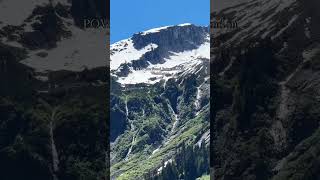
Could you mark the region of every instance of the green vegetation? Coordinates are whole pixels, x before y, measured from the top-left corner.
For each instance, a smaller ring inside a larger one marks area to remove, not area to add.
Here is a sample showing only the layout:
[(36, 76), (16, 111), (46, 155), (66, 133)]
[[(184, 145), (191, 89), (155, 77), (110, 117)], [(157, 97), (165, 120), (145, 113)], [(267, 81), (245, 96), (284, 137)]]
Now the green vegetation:
[[(117, 180), (127, 180), (145, 177), (150, 175), (149, 179), (156, 176), (157, 170), (162, 166), (164, 162), (170, 159), (182, 154), (181, 149), (186, 149), (198, 160), (188, 159), (184, 159), (183, 162), (196, 162), (199, 169), (195, 177), (199, 177), (208, 170), (209, 165), (207, 161), (208, 159), (208, 149), (206, 149), (206, 154), (201, 155), (196, 148), (194, 153), (193, 148), (203, 133), (209, 129), (209, 106), (196, 117), (189, 119), (179, 119), (183, 124), (174, 130), (174, 136), (169, 137), (173, 126), (174, 114), (169, 110), (170, 100), (165, 96), (159, 97), (160, 92), (156, 86), (146, 88), (142, 90), (125, 91), (117, 97), (122, 100), (113, 106), (125, 105), (127, 103), (129, 112), (128, 117), (130, 120), (123, 134), (118, 137), (117, 144), (110, 150), (116, 154), (116, 159), (111, 167), (111, 177), (117, 177)], [(179, 168), (179, 172), (177, 177), (182, 177), (183, 172), (183, 167), (174, 162), (167, 167)], [(132, 151), (127, 161), (124, 160), (131, 145), (133, 136), (135, 140), (132, 145)], [(135, 130), (130, 132), (130, 121), (134, 124)], [(190, 170), (184, 170), (187, 174)], [(123, 108), (123, 112), (125, 112), (125, 106)], [(159, 147), (158, 151), (153, 151)], [(166, 176), (162, 175), (163, 180)], [(165, 146), (161, 145), (166, 142)]]
[(204, 175), (199, 178), (196, 179), (198, 180), (210, 180), (210, 175)]

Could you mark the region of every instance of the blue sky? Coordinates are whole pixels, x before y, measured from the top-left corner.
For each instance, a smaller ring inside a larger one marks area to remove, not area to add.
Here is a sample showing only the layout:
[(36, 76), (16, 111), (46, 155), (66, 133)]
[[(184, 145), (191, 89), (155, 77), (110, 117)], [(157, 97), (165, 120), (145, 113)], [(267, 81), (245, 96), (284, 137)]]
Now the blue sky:
[(190, 23), (198, 25), (209, 25), (210, 13), (210, 0), (111, 0), (111, 9), (110, 7), (111, 14), (110, 18), (111, 34), (111, 43), (130, 37), (134, 33), (162, 26), (179, 24), (186, 23)]

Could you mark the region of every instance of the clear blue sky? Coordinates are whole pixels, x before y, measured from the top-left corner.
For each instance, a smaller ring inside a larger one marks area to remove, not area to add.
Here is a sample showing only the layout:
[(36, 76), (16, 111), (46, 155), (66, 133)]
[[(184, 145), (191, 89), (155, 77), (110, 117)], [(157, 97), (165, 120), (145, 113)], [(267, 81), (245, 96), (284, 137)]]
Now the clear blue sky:
[(111, 32), (111, 43), (130, 37), (134, 33), (162, 26), (179, 24), (186, 23), (190, 23), (198, 25), (209, 25), (210, 17), (210, 0), (111, 0), (111, 5), (110, 9), (111, 13), (110, 20)]

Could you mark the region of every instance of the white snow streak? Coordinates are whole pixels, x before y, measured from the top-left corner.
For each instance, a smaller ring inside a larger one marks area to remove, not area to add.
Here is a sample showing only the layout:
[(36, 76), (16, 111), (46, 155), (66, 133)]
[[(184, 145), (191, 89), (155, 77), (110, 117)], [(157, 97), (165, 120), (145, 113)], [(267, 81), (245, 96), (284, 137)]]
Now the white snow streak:
[(143, 48), (139, 50), (135, 49), (133, 44), (132, 39), (126, 39), (115, 43), (111, 45), (111, 55), (110, 60), (111, 58), (110, 68), (111, 70), (115, 70), (118, 69), (121, 64), (128, 63), (132, 61), (133, 60), (137, 60), (143, 56), (146, 53), (158, 47), (156, 44), (150, 44)]
[(142, 32), (142, 35), (147, 35), (147, 34), (160, 32), (162, 30), (166, 29), (170, 27), (173, 27), (171, 26), (165, 26), (163, 27), (155, 28)]

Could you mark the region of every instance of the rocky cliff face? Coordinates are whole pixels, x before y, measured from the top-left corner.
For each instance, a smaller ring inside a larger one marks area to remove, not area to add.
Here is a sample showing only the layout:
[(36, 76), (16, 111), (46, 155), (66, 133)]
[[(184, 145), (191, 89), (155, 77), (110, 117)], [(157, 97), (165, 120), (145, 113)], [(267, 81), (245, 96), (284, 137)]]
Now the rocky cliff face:
[(319, 47), (319, 25), (316, 25), (319, 20), (319, 14), (315, 7), (319, 3), (315, 1), (283, 1), (270, 0), (266, 1), (245, 1), (213, 13), (213, 17), (226, 17), (238, 23), (238, 29), (214, 29), (211, 33), (212, 38), (211, 61), (212, 84), (210, 93), (219, 99), (213, 102), (211, 124), (211, 157), (212, 173), (215, 179), (319, 179), (318, 143), (314, 143), (318, 136), (320, 110), (319, 105), (318, 77)]
[(154, 51), (146, 52), (141, 58), (134, 61), (132, 63), (133, 68), (146, 68), (148, 65), (148, 61), (153, 64), (162, 63), (164, 58), (168, 58), (171, 52), (176, 52), (176, 53), (190, 50), (195, 49), (202, 44), (209, 40), (207, 39), (208, 27), (199, 27), (191, 25), (185, 24), (186, 25), (175, 26), (166, 28), (161, 30), (161, 33), (144, 32), (132, 35), (132, 41), (135, 49), (140, 49), (150, 44), (156, 44), (157, 46)]
[(205, 59), (209, 59), (209, 44), (208, 27), (199, 27), (189, 24), (180, 24), (182, 25), (164, 27), (152, 29), (147, 31), (135, 34), (130, 38), (114, 43), (111, 47), (111, 74), (122, 84), (137, 84), (141, 83), (154, 84), (162, 80), (166, 80), (170, 77), (177, 75), (183, 71), (194, 70), (193, 67), (203, 63)]

